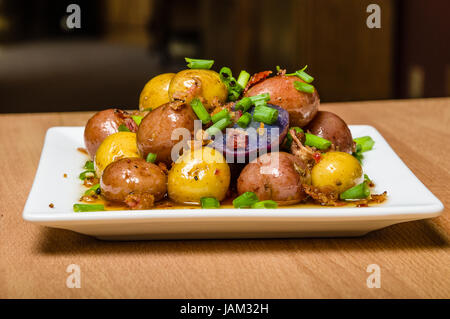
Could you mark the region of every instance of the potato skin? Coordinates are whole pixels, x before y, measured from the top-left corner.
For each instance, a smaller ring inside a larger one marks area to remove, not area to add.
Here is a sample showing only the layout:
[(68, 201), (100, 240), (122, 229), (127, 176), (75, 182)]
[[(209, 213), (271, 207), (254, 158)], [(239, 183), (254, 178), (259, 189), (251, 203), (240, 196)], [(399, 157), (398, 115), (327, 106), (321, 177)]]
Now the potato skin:
[(147, 109), (154, 109), (160, 106), (169, 102), (169, 97), (168, 92), (170, 84), (172, 79), (175, 75), (175, 73), (165, 73), (156, 76), (149, 80), (146, 84), (141, 92), (139, 102), (139, 110), (143, 111)]
[(168, 176), (168, 194), (171, 199), (179, 203), (194, 204), (199, 204), (202, 197), (213, 197), (220, 201), (224, 199), (228, 190), (230, 183), (230, 169), (225, 159), (222, 154), (213, 148), (207, 147), (191, 150), (183, 154), (172, 167)]
[(304, 82), (296, 76), (290, 76), (278, 75), (266, 79), (259, 83), (253, 86), (246, 92), (245, 96), (253, 96), (265, 93), (269, 93), (271, 98), (268, 103), (280, 106), (289, 112), (290, 126), (304, 127), (313, 119), (317, 112), (320, 102), (319, 96), (316, 89), (313, 94), (298, 91), (294, 86), (294, 82), (297, 81)]
[(114, 133), (118, 132), (118, 127), (122, 124), (124, 124), (124, 120), (121, 114), (125, 112), (118, 109), (108, 109), (96, 113), (89, 119), (85, 127), (84, 133), (84, 137), (85, 145), (89, 154), (92, 159), (95, 155), (98, 148), (105, 138)]
[(161, 200), (164, 196), (167, 190), (167, 178), (163, 171), (155, 164), (147, 162), (141, 158), (123, 158), (108, 165), (105, 170), (100, 180), (100, 186), (102, 194), (108, 200), (116, 202), (124, 202), (130, 194), (139, 196), (145, 194), (149, 194), (153, 195), (155, 201)]
[(310, 131), (313, 134), (319, 136), (328, 140), (332, 142), (335, 146), (336, 150), (348, 153), (352, 153), (354, 149), (354, 144), (352, 135), (347, 125), (344, 120), (337, 115), (331, 112), (323, 111), (319, 111), (312, 121), (306, 126), (306, 130)]
[(176, 110), (169, 103), (159, 107), (146, 115), (141, 122), (137, 132), (137, 144), (139, 152), (143, 158), (147, 157), (148, 153), (153, 153), (157, 154), (156, 162), (163, 162), (169, 165), (172, 161), (171, 156), (172, 147), (182, 140), (181, 135), (177, 140), (172, 140), (171, 137), (173, 131), (178, 128), (186, 128), (193, 137), (194, 123), (196, 117), (191, 107), (190, 108), (187, 104)]
[(201, 89), (200, 94), (204, 101), (204, 106), (209, 112), (213, 110), (214, 107), (213, 102), (214, 99), (221, 103), (225, 102), (227, 98), (228, 92), (227, 88), (220, 78), (220, 75), (216, 72), (211, 70), (195, 69), (188, 69), (179, 72), (173, 77), (169, 87), (169, 97), (171, 101), (174, 101), (176, 96), (181, 92), (187, 92), (191, 86), (195, 84), (196, 79), (201, 81)]
[(362, 174), (362, 167), (356, 158), (349, 154), (344, 152), (330, 152), (322, 154), (320, 161), (313, 167), (311, 172), (312, 184), (313, 186), (321, 188), (327, 188), (338, 193), (340, 193), (356, 185)]
[[(297, 203), (305, 199), (307, 196), (303, 189), (302, 184), (310, 184), (310, 172), (305, 163), (300, 159), (291, 154), (283, 152), (275, 153), (266, 153), (245, 166), (238, 179), (237, 185), (238, 193), (242, 194), (249, 191), (254, 193), (258, 196), (259, 200), (273, 200), (281, 204), (289, 205)], [(277, 155), (279, 155), (278, 169), (274, 168), (269, 169), (270, 174), (263, 174), (260, 169), (269, 163)]]

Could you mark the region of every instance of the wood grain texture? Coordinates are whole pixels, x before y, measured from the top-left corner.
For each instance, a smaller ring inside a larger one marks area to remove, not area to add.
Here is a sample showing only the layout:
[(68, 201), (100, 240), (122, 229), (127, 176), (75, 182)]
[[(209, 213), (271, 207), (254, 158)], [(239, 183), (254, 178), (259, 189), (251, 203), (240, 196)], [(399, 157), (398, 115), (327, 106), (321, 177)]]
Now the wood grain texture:
[[(103, 242), (90, 237), (63, 230), (52, 229), (34, 225), (23, 220), (21, 214), (36, 171), (45, 133), (49, 127), (62, 125), (71, 126), (83, 125), (92, 113), (0, 115), (0, 165), (2, 169), (0, 224), (0, 297), (15, 298), (98, 298), (322, 298), (450, 298), (449, 216), (450, 198), (450, 167), (448, 159), (450, 154), (450, 99), (430, 99), (424, 100), (341, 103), (322, 105), (322, 109), (334, 111), (351, 124), (367, 124), (375, 126), (414, 173), (447, 206), (441, 217), (395, 225), (359, 238), (312, 239), (156, 241), (138, 242)], [(66, 267), (73, 262), (81, 267), (82, 289), (66, 289)], [(373, 262), (381, 267), (381, 289), (366, 288), (366, 267)]]

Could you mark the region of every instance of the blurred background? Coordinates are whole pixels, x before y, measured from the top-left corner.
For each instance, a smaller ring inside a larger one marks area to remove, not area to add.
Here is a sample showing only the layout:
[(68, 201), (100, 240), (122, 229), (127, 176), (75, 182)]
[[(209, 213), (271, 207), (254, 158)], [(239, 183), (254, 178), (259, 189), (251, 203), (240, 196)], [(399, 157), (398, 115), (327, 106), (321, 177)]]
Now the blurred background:
[[(219, 70), (221, 66), (229, 66), (237, 74), (242, 68), (252, 73), (264, 70), (275, 70), (276, 64), (293, 72), (307, 64), (309, 73), (315, 77), (315, 84), (323, 102), (450, 96), (450, 18), (450, 1), (444, 0), (240, 0), (54, 0), (0, 0), (0, 112), (32, 112), (93, 110), (114, 106), (131, 109), (137, 108), (140, 91), (151, 77), (160, 73), (179, 70), (185, 66), (184, 57), (215, 59), (214, 69)], [(381, 7), (381, 28), (368, 28), (366, 7), (373, 2)], [(68, 6), (73, 3), (78, 4), (81, 11), (81, 28), (69, 29), (66, 24)]]

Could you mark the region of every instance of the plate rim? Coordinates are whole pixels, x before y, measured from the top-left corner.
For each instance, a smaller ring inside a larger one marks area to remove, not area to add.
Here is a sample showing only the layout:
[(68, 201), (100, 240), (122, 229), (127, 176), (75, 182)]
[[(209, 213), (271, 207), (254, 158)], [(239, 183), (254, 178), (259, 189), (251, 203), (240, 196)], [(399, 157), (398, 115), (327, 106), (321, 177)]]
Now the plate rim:
[(370, 125), (350, 125), (350, 127), (368, 128), (376, 132), (391, 152), (416, 180), (429, 194), (431, 199), (429, 203), (418, 205), (404, 205), (390, 206), (388, 210), (382, 204), (374, 206), (361, 208), (353, 207), (282, 208), (272, 209), (235, 209), (231, 208), (215, 209), (180, 209), (126, 210), (76, 213), (71, 211), (53, 209), (49, 212), (38, 212), (30, 207), (31, 198), (34, 193), (42, 165), (48, 143), (49, 136), (55, 132), (62, 130), (83, 128), (80, 126), (59, 126), (51, 127), (47, 130), (34, 180), (26, 201), (22, 214), (24, 220), (35, 223), (70, 222), (81, 224), (97, 222), (135, 222), (141, 220), (153, 221), (160, 220), (214, 220), (221, 219), (232, 220), (236, 219), (241, 220), (249, 219), (254, 220), (287, 220), (291, 219), (309, 221), (330, 221), (334, 222), (356, 220), (364, 221), (387, 220), (413, 220), (436, 217), (440, 215), (444, 209), (444, 205), (420, 180), (402, 160), (376, 128)]

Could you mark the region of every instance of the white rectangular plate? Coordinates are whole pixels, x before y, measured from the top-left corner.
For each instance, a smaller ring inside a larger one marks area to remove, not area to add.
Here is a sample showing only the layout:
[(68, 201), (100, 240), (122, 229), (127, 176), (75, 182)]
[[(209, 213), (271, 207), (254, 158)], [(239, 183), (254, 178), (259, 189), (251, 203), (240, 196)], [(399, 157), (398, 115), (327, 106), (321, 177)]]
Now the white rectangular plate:
[[(374, 230), (398, 223), (438, 216), (443, 209), (443, 205), (415, 176), (395, 153), (375, 128), (363, 125), (349, 126), (354, 137), (369, 135), (376, 141), (373, 150), (364, 154), (363, 169), (374, 181), (376, 185), (375, 193), (388, 192), (388, 200), (382, 204), (364, 208), (348, 207), (326, 207), (284, 208), (260, 210), (250, 209), (219, 209), (213, 210), (197, 209), (87, 212), (83, 213), (74, 213), (72, 207), (83, 192), (83, 188), (78, 177), (87, 158), (76, 149), (84, 146), (83, 135), (84, 127), (53, 127), (48, 130), (35, 179), (23, 213), (23, 219), (34, 223), (51, 227), (66, 229), (108, 240), (163, 239), (224, 238), (315, 237), (360, 236)], [(49, 207), (50, 202), (54, 204), (54, 208)]]

